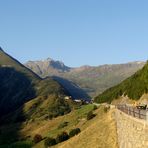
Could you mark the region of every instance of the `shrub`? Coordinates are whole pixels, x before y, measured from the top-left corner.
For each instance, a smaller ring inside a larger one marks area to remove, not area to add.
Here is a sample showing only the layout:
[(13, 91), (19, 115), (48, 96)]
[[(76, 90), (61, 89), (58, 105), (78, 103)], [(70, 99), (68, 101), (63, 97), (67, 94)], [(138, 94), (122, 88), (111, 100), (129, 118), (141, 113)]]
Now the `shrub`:
[(87, 120), (89, 120), (95, 117), (96, 115), (92, 113), (94, 112), (91, 111), (89, 112), (88, 112), (87, 116)]
[(52, 120), (53, 116), (53, 114), (49, 114), (48, 117), (49, 120)]
[(69, 137), (72, 137), (80, 133), (81, 132), (80, 128), (75, 128), (77, 129), (72, 129), (69, 133)]
[(106, 114), (108, 110), (107, 107), (104, 107), (104, 111)]
[(57, 127), (60, 129), (65, 127), (68, 126), (68, 122), (63, 122)]
[(41, 141), (42, 140), (42, 136), (40, 134), (36, 134), (33, 139), (34, 143), (37, 143)]
[(68, 136), (67, 132), (63, 132), (56, 137), (56, 142), (59, 143), (65, 141), (69, 139), (69, 134)]
[(61, 116), (70, 112), (71, 110), (71, 109), (68, 103), (63, 100), (65, 99), (61, 99), (57, 98), (52, 105), (52, 107), (51, 105), (48, 109), (49, 113), (51, 113), (53, 117), (56, 117), (61, 115)]
[(104, 112), (107, 113), (110, 108), (109, 106), (104, 106)]
[(94, 104), (93, 110), (95, 110), (99, 108), (95, 105)]
[(45, 147), (47, 147), (51, 146), (56, 145), (56, 140), (53, 138), (47, 137), (49, 138), (46, 138), (44, 143)]

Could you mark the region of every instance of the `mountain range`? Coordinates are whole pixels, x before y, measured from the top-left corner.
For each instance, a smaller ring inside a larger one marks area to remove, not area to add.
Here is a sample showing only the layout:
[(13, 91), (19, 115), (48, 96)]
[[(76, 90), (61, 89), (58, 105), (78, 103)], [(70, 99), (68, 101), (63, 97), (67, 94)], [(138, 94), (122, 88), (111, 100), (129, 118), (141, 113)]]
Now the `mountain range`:
[[(94, 97), (109, 88), (118, 84), (127, 78), (132, 75), (138, 70), (142, 68), (144, 66), (145, 62), (131, 62), (123, 64), (102, 65), (100, 66), (83, 66), (75, 68), (70, 67), (66, 66), (63, 62), (53, 60), (53, 59), (49, 58), (45, 60), (31, 61), (29, 61), (24, 65), (28, 68), (35, 72), (35, 73), (43, 78), (50, 76), (52, 76), (64, 86), (66, 85), (66, 87), (74, 98), (87, 98)], [(69, 82), (67, 86), (67, 84), (66, 80), (67, 81)], [(77, 88), (77, 90), (74, 89)], [(78, 90), (79, 87), (79, 92)]]
[[(101, 94), (96, 97), (95, 96), (95, 101), (99, 103), (106, 102), (110, 102), (110, 103), (114, 100), (120, 98), (121, 96), (124, 97), (128, 98), (132, 100), (139, 100), (143, 95), (148, 93), (148, 61), (143, 68), (139, 70), (134, 74), (130, 77), (125, 80), (119, 84), (115, 86), (108, 89)], [(147, 97), (144, 98), (147, 99)]]

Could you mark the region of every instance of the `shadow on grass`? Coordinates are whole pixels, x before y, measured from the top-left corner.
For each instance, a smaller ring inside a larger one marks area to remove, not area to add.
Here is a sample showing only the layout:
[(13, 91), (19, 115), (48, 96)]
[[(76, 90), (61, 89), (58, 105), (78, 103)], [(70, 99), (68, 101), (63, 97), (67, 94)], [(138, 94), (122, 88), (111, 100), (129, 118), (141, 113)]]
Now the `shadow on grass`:
[(81, 99), (82, 98), (88, 101), (92, 100), (91, 99), (91, 97), (81, 88), (76, 84), (71, 81), (68, 80), (60, 77), (54, 76), (52, 78), (60, 83), (64, 88), (68, 90), (68, 91), (72, 97), (72, 98), (76, 99), (80, 98)]
[(15, 70), (16, 69), (5, 67), (0, 67), (0, 116), (0, 148), (15, 148), (19, 147), (24, 148), (22, 147), (28, 148), (32, 145), (31, 141), (25, 141), (19, 132), (21, 128), (23, 120), (24, 122), (25, 120), (25, 116), (23, 112), (23, 104), (31, 99), (35, 97), (36, 94), (32, 83), (32, 80), (24, 74)]

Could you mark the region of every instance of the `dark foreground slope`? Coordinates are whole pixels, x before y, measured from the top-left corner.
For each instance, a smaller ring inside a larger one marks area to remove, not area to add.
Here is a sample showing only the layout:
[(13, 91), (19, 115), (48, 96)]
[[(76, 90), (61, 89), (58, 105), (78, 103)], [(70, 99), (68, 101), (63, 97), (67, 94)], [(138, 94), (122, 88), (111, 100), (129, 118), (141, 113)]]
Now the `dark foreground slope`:
[(6, 114), (15, 110), (29, 100), (35, 97), (36, 95), (36, 88), (34, 87), (41, 79), (35, 74), (29, 70), (24, 67), (24, 66), (7, 54), (1, 49), (0, 50), (0, 83), (1, 81), (0, 90), (0, 117), (1, 117)]
[(100, 103), (105, 102), (110, 102), (114, 99), (116, 99), (123, 95), (126, 96), (127, 96), (131, 99), (136, 100), (140, 99), (140, 98), (144, 93), (148, 93), (148, 61), (143, 68), (127, 79), (125, 80), (121, 83), (120, 84), (105, 91), (101, 94), (95, 98), (95, 101)]
[[(0, 48), (0, 147), (4, 148), (5, 147), (11, 147), (14, 143), (19, 142), (24, 143), (22, 142), (28, 140), (32, 141), (32, 138), (26, 137), (19, 131), (23, 128), (30, 125), (32, 123), (37, 123), (37, 122), (50, 120), (55, 117), (69, 113), (73, 107), (78, 104), (74, 104), (71, 100), (64, 100), (65, 96), (69, 95), (67, 91), (57, 82), (51, 78), (42, 79), (30, 70), (25, 67), (20, 63), (6, 53)], [(15, 147), (17, 146), (12, 146)], [(23, 146), (18, 146), (21, 147)]]

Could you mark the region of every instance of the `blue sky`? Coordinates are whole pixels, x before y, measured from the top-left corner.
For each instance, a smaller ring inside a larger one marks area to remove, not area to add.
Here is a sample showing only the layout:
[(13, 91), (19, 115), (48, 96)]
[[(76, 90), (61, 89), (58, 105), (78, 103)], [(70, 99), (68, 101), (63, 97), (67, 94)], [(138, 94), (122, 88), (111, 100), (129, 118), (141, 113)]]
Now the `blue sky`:
[(50, 57), (54, 59), (63, 61), (66, 65), (75, 67), (82, 65), (99, 65), (106, 64), (123, 63), (133, 61), (148, 60), (148, 8), (148, 0), (12, 0), (14, 1), (6, 0), (0, 0), (0, 46), (7, 52), (19, 60), (24, 63), (28, 60), (44, 59)]

